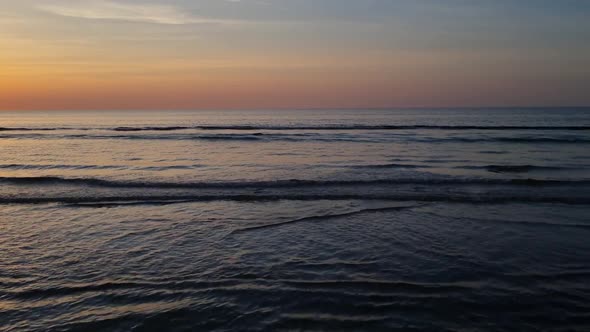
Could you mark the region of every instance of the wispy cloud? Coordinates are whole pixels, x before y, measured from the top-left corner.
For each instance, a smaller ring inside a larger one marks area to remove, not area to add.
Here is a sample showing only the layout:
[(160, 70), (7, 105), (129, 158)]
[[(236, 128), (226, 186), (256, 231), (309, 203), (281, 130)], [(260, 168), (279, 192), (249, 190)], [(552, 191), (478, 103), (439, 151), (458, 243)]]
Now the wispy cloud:
[(50, 4), (40, 5), (37, 8), (43, 11), (60, 16), (86, 19), (101, 20), (118, 20), (123, 21), (174, 25), (203, 23), (224, 24), (236, 23), (236, 21), (199, 17), (173, 6), (168, 5), (150, 4), (131, 4), (112, 1), (96, 0), (91, 1), (61, 2)]

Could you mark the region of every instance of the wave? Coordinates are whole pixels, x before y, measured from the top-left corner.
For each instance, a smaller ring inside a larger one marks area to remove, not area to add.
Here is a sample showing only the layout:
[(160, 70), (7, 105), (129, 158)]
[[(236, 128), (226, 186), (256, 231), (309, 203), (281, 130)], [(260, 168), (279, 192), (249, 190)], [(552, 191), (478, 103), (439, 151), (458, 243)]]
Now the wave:
[[(256, 181), (250, 182), (198, 182), (188, 183), (116, 181), (92, 178), (71, 178), (49, 177), (12, 178), (2, 177), (0, 181), (0, 185), (22, 186), (26, 194), (10, 194), (0, 198), (0, 204), (36, 204), (59, 203), (82, 207), (104, 207), (124, 205), (163, 205), (194, 202), (225, 201), (261, 202), (287, 200), (311, 201), (324, 200), (377, 200), (386, 201), (491, 203), (524, 202), (578, 204), (590, 204), (590, 195), (584, 194), (590, 190), (590, 180), (571, 181), (563, 180), (455, 178), (433, 179), (389, 179), (336, 181), (304, 180)], [(58, 186), (81, 186), (82, 193), (59, 187)], [(99, 190), (102, 188), (111, 188), (119, 190)]]
[[(126, 197), (122, 199), (113, 197), (106, 201), (101, 197), (93, 198), (89, 201), (85, 199), (67, 202), (62, 200), (38, 201), (34, 199), (30, 202), (14, 202), (24, 204), (71, 203), (75, 207), (84, 207), (84, 203), (88, 203), (87, 207), (93, 207), (92, 205), (97, 203), (101, 205), (106, 203), (112, 206), (118, 206), (120, 202), (127, 203), (130, 199), (138, 205), (152, 205), (153, 199), (160, 203), (156, 205), (166, 205), (201, 202), (231, 201), (240, 202), (266, 202), (289, 201), (344, 201), (351, 200), (374, 201), (407, 202), (434, 202), (480, 204), (528, 203), (566, 204), (571, 205), (590, 205), (590, 197), (541, 196), (503, 195), (495, 196), (473, 195), (457, 195), (453, 196), (446, 194), (425, 194), (421, 193), (411, 194), (402, 194), (307, 194), (241, 195), (214, 195), (200, 196), (192, 195), (165, 197)], [(8, 203), (13, 204), (13, 202), (4, 202), (0, 197), (0, 203)]]
[[(561, 220), (555, 220), (555, 222), (549, 222), (529, 220), (522, 220), (500, 219), (490, 219), (486, 217), (478, 217), (480, 218), (465, 216), (464, 219), (479, 223), (502, 224), (525, 226), (536, 227), (545, 227), (550, 228), (554, 227), (559, 228), (573, 228), (590, 229), (590, 223), (572, 223), (567, 221)], [(446, 218), (446, 216), (440, 214), (432, 211), (427, 211), (428, 214), (443, 218)]]
[(117, 131), (126, 132), (130, 131), (134, 132), (135, 131), (172, 131), (185, 130), (192, 129), (195, 127), (175, 126), (171, 126), (167, 127), (119, 127), (113, 128), (110, 130)]
[[(0, 135), (0, 138), (9, 139), (15, 138), (18, 139), (77, 139), (100, 140), (187, 140), (220, 141), (278, 141), (282, 140), (289, 141), (293, 141), (304, 140), (304, 137), (309, 137), (313, 135), (305, 134), (275, 134), (253, 133), (245, 134), (193, 134), (171, 135), (111, 135), (89, 134), (53, 135), (35, 134), (18, 134)], [(327, 141), (332, 140), (341, 140), (343, 139), (324, 138), (319, 140)], [(355, 141), (353, 138), (349, 141)]]
[(321, 289), (326, 290), (333, 289), (340, 290), (348, 288), (352, 288), (356, 290), (362, 290), (368, 293), (376, 292), (377, 293), (389, 293), (401, 291), (418, 292), (422, 294), (429, 293), (436, 293), (438, 294), (447, 292), (464, 291), (475, 287), (467, 283), (453, 282), (427, 283), (389, 280), (360, 280), (287, 280), (282, 282), (288, 285), (302, 287), (310, 289)]
[[(263, 134), (255, 133), (256, 134), (242, 135), (223, 134), (211, 135), (194, 135), (188, 136), (183, 139), (194, 140), (217, 141), (256, 141), (263, 140)], [(276, 135), (273, 135), (275, 140), (284, 138)], [(150, 137), (145, 137), (145, 139), (150, 139)], [(176, 139), (173, 136), (172, 139)], [(133, 137), (130, 138), (134, 139)]]
[(190, 170), (202, 168), (207, 166), (197, 164), (195, 165), (176, 165), (154, 166), (107, 165), (86, 165), (50, 164), (43, 165), (35, 164), (0, 164), (0, 169), (11, 170), (122, 170), (145, 171), (156, 171), (179, 170)]
[[(0, 127), (0, 132), (7, 131), (48, 131), (65, 130), (69, 130), (70, 128), (62, 128), (57, 127), (53, 128), (45, 128), (25, 127)], [(74, 129), (75, 128), (71, 128), (72, 129)]]
[(493, 173), (525, 173), (533, 171), (542, 170), (554, 171), (563, 170), (571, 170), (576, 168), (567, 167), (549, 166), (525, 165), (486, 165), (484, 166), (459, 166), (454, 168), (463, 169), (481, 169), (486, 170)]
[(99, 140), (149, 140), (208, 141), (231, 141), (270, 142), (274, 141), (297, 142), (309, 142), (313, 141), (324, 142), (378, 143), (401, 142), (430, 143), (484, 143), (488, 142), (505, 143), (519, 143), (528, 144), (543, 143), (566, 144), (590, 144), (590, 137), (566, 137), (552, 136), (528, 137), (457, 137), (449, 136), (445, 137), (411, 136), (384, 136), (376, 137), (372, 136), (326, 135), (306, 133), (296, 133), (288, 134), (255, 132), (257, 133), (244, 133), (240, 134), (230, 133), (158, 135), (154, 134), (142, 135), (106, 135), (94, 134), (48, 135), (36, 133), (24, 134), (10, 134), (0, 135), (1, 139), (76, 139)]
[(337, 218), (347, 217), (361, 214), (377, 212), (384, 212), (399, 211), (408, 209), (412, 209), (424, 206), (425, 205), (411, 205), (407, 206), (386, 207), (378, 208), (363, 209), (344, 213), (336, 214), (331, 214), (316, 216), (307, 217), (275, 223), (261, 225), (237, 229), (232, 231), (230, 235), (233, 234), (253, 231), (276, 227), (298, 223), (303, 222), (309, 222), (322, 221)]
[(482, 138), (476, 137), (472, 138), (468, 137), (449, 137), (451, 138), (435, 139), (426, 139), (424, 140), (418, 139), (418, 141), (438, 142), (436, 141), (445, 142), (477, 143), (487, 142), (510, 143), (563, 143), (561, 144), (570, 143), (577, 144), (586, 143), (590, 143), (590, 138), (584, 137), (490, 137)]
[(346, 167), (352, 168), (373, 169), (410, 169), (427, 168), (431, 168), (432, 166), (425, 165), (409, 164), (403, 164), (389, 163), (391, 164), (387, 164), (365, 165), (361, 165), (343, 166)]
[[(156, 291), (231, 291), (245, 288), (249, 290), (291, 291), (322, 292), (347, 294), (347, 289), (363, 290), (365, 294), (354, 294), (360, 296), (371, 296), (375, 294), (390, 294), (398, 292), (432, 292), (436, 293), (461, 291), (474, 288), (467, 282), (443, 282), (437, 283), (417, 282), (398, 280), (361, 279), (343, 280), (333, 280), (283, 279), (269, 279), (263, 278), (232, 278), (212, 280), (204, 279), (153, 281), (99, 281), (91, 283), (69, 284), (50, 287), (34, 287), (5, 291), (0, 294), (11, 299), (35, 299), (59, 297), (89, 293), (121, 292), (139, 291), (149, 293)], [(269, 288), (270, 284), (276, 287)], [(282, 285), (277, 288), (277, 284)]]
[(249, 188), (291, 188), (314, 187), (352, 186), (393, 185), (502, 185), (527, 186), (549, 186), (554, 185), (581, 186), (590, 185), (590, 180), (554, 180), (532, 179), (499, 179), (477, 178), (407, 178), (364, 180), (300, 180), (296, 179), (286, 180), (264, 181), (224, 182), (150, 182), (110, 180), (94, 178), (70, 178), (46, 176), (38, 177), (0, 177), (0, 183), (16, 185), (49, 185), (53, 184), (68, 185), (80, 185), (113, 188), (143, 188), (166, 189), (191, 189), (224, 188), (230, 189)]
[[(450, 167), (456, 169), (481, 170), (486, 170), (493, 173), (527, 173), (533, 171), (557, 171), (564, 170), (585, 169), (583, 168), (548, 166), (526, 165), (485, 165), (481, 166), (477, 165), (478, 166), (456, 166)], [(393, 163), (392, 164), (360, 165), (346, 166), (352, 168), (375, 169), (418, 169), (431, 168), (434, 166), (418, 164), (397, 164)], [(447, 162), (454, 162), (452, 161), (444, 161)]]
[(509, 195), (511, 194), (485, 196), (480, 194), (475, 195), (459, 194), (461, 195), (416, 193), (386, 194), (291, 194), (246, 194), (194, 195), (179, 195), (175, 194), (163, 195), (95, 196), (85, 196), (17, 197), (0, 197), (0, 204), (64, 204), (71, 207), (86, 208), (104, 208), (124, 206), (141, 206), (145, 205), (158, 206), (203, 202), (231, 201), (238, 202), (266, 202), (289, 201), (342, 201), (351, 200), (405, 202), (435, 202), (481, 204), (524, 203), (540, 203), (578, 205), (590, 205), (590, 197), (540, 196)]
[(323, 126), (200, 126), (194, 127), (194, 129), (209, 130), (571, 130), (575, 131), (580, 130), (590, 130), (590, 126), (451, 126), (429, 125), (327, 125)]
[[(61, 135), (25, 134), (27, 135), (17, 134), (15, 135), (0, 135), (0, 138), (9, 139), (13, 138), (22, 139), (77, 139), (100, 140), (111, 140), (115, 139), (120, 140), (191, 140), (220, 141), (230, 140), (243, 141), (247, 141), (262, 140), (262, 134), (247, 134), (243, 135), (227, 134), (199, 135), (176, 135), (172, 136), (154, 135), (89, 135), (85, 134)], [(281, 139), (276, 135), (275, 139)]]
[[(259, 202), (289, 200), (309, 201), (326, 200), (375, 200), (409, 202), (455, 202), (478, 203), (530, 202), (543, 203), (590, 204), (590, 195), (584, 194), (590, 191), (590, 180), (501, 179), (444, 177), (434, 178), (401, 178), (366, 180), (359, 179), (343, 180), (295, 180), (224, 182), (164, 182), (112, 180), (96, 178), (70, 178), (45, 176), (47, 177), (0, 177), (0, 185), (10, 185), (13, 189), (7, 189), (8, 195), (0, 196), (0, 204), (42, 204), (55, 203), (68, 204), (79, 207), (105, 207), (127, 205), (164, 205), (195, 202), (226, 201)], [(102, 190), (109, 188), (114, 190)], [(25, 190), (20, 194), (14, 194)]]
[(61, 164), (49, 165), (20, 164), (0, 164), (0, 169), (21, 170), (84, 170), (89, 169), (96, 170), (115, 169), (119, 169), (119, 170), (128, 168), (127, 166), (105, 165), (65, 165)]
[(224, 280), (204, 280), (200, 281), (196, 280), (186, 281), (159, 282), (137, 281), (113, 281), (82, 284), (65, 285), (65, 286), (46, 288), (29, 288), (16, 291), (11, 291), (5, 292), (6, 297), (19, 299), (28, 298), (40, 298), (57, 297), (85, 293), (94, 293), (111, 292), (119, 290), (131, 290), (135, 289), (144, 290), (206, 290), (218, 288), (224, 288), (239, 285), (240, 280), (226, 279)]
[(472, 219), (478, 222), (486, 222), (500, 224), (510, 224), (523, 226), (540, 227), (552, 227), (563, 228), (565, 227), (569, 228), (573, 228), (590, 229), (590, 224), (570, 223), (557, 223), (549, 222), (527, 221), (513, 221), (509, 220), (489, 219), (484, 219), (480, 218), (478, 219)]
[(110, 128), (92, 127), (81, 127), (77, 128), (69, 127), (42, 128), (30, 127), (0, 127), (0, 131), (44, 131), (67, 130), (106, 130), (122, 132), (153, 131), (172, 131), (189, 130), (193, 129), (198, 130), (232, 130), (241, 131), (264, 130), (288, 131), (291, 130), (525, 130), (548, 131), (562, 130), (573, 131), (590, 131), (590, 126), (504, 126), (446, 125), (343, 125), (297, 126), (249, 125), (207, 125), (185, 126), (158, 126), (136, 127), (127, 126)]

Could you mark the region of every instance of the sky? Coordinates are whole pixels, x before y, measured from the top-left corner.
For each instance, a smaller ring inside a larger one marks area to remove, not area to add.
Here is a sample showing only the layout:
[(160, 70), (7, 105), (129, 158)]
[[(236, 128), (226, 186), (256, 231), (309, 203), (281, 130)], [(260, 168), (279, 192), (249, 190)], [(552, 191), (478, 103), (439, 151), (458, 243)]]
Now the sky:
[(551, 106), (588, 106), (590, 100), (590, 0), (226, 0), (0, 0), (0, 110), (167, 109), (346, 108)]

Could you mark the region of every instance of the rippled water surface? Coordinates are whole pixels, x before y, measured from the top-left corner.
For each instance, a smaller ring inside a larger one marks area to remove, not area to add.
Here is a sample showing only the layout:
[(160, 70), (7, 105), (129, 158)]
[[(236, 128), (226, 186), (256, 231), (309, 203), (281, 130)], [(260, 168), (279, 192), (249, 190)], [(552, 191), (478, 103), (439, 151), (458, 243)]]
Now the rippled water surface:
[(590, 109), (505, 109), (501, 110), (407, 110), (167, 112), (0, 112), (0, 331), (281, 331), (377, 331), (381, 330), (486, 331), (590, 331)]

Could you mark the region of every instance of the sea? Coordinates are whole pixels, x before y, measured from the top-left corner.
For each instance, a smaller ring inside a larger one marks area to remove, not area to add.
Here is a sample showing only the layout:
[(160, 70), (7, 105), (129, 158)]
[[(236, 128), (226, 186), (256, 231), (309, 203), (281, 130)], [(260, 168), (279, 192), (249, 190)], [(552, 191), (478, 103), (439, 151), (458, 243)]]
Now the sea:
[(41, 111), (0, 112), (0, 332), (13, 331), (590, 331), (590, 108), (505, 108), (501, 109), (459, 109), (192, 111)]

